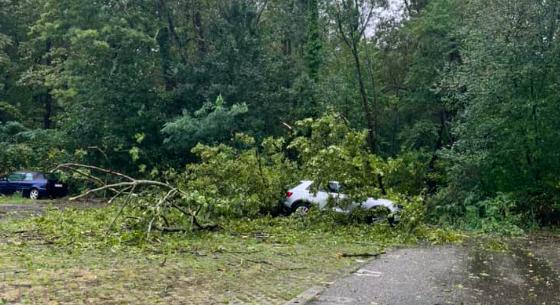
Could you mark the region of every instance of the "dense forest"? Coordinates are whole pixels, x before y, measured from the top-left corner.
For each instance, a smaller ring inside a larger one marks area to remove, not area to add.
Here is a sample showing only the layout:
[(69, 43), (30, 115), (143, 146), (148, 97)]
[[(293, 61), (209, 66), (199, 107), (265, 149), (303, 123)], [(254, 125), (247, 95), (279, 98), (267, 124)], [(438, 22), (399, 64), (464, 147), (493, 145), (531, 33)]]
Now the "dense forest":
[[(488, 228), (504, 222), (528, 226), (558, 224), (560, 217), (560, 94), (560, 1), (519, 0), (341, 0), (0, 0), (0, 174), (21, 168), (49, 170), (66, 161), (90, 164), (134, 175), (162, 179), (175, 179), (206, 198), (217, 194), (241, 205), (270, 203), (278, 192), (258, 193), (273, 184), (281, 188), (304, 176), (337, 179), (365, 190), (411, 198), (421, 197), (430, 221)], [(205, 199), (204, 205), (227, 203)]]

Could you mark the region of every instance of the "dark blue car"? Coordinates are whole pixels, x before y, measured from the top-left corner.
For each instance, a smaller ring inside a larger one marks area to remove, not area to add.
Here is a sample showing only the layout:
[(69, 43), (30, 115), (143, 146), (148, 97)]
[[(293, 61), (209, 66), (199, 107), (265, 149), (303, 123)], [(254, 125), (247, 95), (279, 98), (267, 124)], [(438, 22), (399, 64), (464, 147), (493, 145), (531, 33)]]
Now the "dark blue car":
[(0, 194), (11, 195), (18, 192), (23, 194), (23, 196), (35, 200), (44, 197), (54, 198), (67, 196), (68, 191), (67, 186), (61, 182), (55, 179), (49, 179), (48, 175), (42, 173), (21, 171), (13, 173), (5, 177), (0, 178)]

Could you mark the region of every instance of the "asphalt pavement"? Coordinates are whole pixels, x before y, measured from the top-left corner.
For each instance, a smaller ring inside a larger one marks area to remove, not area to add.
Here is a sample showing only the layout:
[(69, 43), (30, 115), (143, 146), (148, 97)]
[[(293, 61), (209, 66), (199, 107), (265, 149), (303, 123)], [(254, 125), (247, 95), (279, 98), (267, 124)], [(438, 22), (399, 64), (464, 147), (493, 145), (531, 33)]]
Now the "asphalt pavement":
[(442, 305), (447, 304), (468, 305), (560, 305), (560, 238), (554, 236), (529, 238), (512, 241), (499, 251), (489, 249), (484, 242), (474, 241), (458, 246), (431, 246), (391, 251), (366, 265), (348, 277), (337, 281), (321, 293), (309, 304), (320, 305)]

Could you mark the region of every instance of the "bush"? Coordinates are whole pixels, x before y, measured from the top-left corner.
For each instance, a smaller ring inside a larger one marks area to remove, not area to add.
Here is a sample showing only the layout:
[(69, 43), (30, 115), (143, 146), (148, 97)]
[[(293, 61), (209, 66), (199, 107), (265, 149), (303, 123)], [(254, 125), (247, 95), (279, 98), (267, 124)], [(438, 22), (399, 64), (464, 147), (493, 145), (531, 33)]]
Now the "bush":
[(351, 129), (342, 117), (336, 114), (329, 114), (317, 119), (308, 119), (298, 122), (296, 126), (300, 135), (291, 142), (288, 147), (296, 151), (298, 158), (298, 164), (301, 170), (302, 179), (313, 180), (316, 188), (324, 186), (330, 181), (338, 181), (345, 187), (344, 193), (350, 196), (352, 200), (360, 201), (368, 197), (379, 197), (387, 191), (383, 184), (383, 177), (388, 170), (388, 164), (379, 157), (370, 153), (366, 144), (367, 131), (356, 131)]
[(49, 171), (54, 168), (57, 164), (72, 159), (73, 156), (63, 149), (64, 145), (64, 138), (59, 132), (52, 130), (30, 130), (26, 128), (21, 124), (17, 122), (9, 122), (4, 124), (0, 124), (0, 152), (0, 174), (6, 174), (11, 171), (24, 169), (33, 170)]
[(241, 134), (237, 134), (235, 142), (239, 148), (223, 145), (214, 146), (198, 145), (191, 151), (200, 158), (200, 162), (188, 165), (185, 172), (178, 176), (178, 187), (186, 193), (190, 194), (186, 200), (208, 218), (231, 217), (255, 217), (266, 214), (279, 214), (280, 201), (288, 185), (293, 182), (295, 175), (295, 168), (293, 163), (286, 158), (282, 152), (283, 139), (268, 138), (260, 145), (256, 145), (254, 138)]
[(388, 159), (388, 172), (386, 173), (384, 181), (388, 188), (399, 194), (405, 194), (409, 196), (416, 196), (427, 193), (427, 185), (426, 183), (428, 179), (437, 179), (433, 173), (429, 176), (428, 169), (432, 156), (431, 154), (420, 151), (413, 151), (404, 153), (392, 159)]
[[(474, 193), (465, 193), (462, 205), (454, 204), (454, 201), (448, 201), (445, 203), (435, 201), (435, 206), (430, 215), (437, 217), (442, 224), (450, 224), (464, 229), (480, 231), (486, 233), (494, 233), (510, 235), (515, 235), (523, 232), (522, 228), (528, 226), (530, 217), (522, 212), (519, 208), (519, 203), (515, 198), (515, 194), (498, 194), (496, 197), (484, 198)], [(436, 197), (435, 200), (442, 200), (442, 197)]]

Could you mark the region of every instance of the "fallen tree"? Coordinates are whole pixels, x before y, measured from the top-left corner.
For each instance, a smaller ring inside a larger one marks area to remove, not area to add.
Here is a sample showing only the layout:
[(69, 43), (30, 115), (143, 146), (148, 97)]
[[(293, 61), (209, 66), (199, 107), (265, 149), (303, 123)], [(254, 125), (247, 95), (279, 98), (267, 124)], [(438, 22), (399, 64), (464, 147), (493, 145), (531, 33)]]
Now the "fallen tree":
[[(81, 199), (108, 191), (113, 193), (107, 201), (109, 205), (118, 201), (120, 205), (118, 212), (108, 228), (112, 229), (127, 207), (138, 208), (140, 207), (152, 211), (149, 215), (146, 230), (148, 234), (154, 230), (169, 232), (185, 231), (188, 229), (173, 227), (167, 217), (173, 209), (188, 220), (192, 228), (204, 230), (217, 228), (217, 225), (203, 225), (199, 220), (200, 207), (196, 208), (188, 202), (189, 194), (185, 192), (168, 182), (141, 179), (137, 179), (125, 174), (99, 167), (76, 163), (66, 163), (57, 166), (52, 172), (61, 172), (72, 173), (98, 186), (87, 190), (79, 195), (69, 198), (73, 201)], [(162, 222), (165, 226), (157, 226), (153, 224)], [(105, 175), (104, 180), (97, 175)]]

